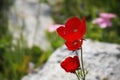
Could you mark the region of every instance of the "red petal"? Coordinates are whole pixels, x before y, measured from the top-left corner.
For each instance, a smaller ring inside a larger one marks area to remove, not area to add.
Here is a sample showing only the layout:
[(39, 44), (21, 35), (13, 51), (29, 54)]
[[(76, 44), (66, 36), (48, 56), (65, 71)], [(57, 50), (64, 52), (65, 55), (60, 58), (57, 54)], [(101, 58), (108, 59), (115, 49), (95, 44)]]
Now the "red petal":
[(86, 31), (86, 24), (85, 26), (86, 22), (85, 24), (85, 18), (82, 19), (82, 22), (80, 22), (79, 18), (75, 17), (72, 18), (71, 18), (66, 22), (65, 26), (66, 30), (65, 29), (66, 33), (65, 39), (68, 41), (71, 41), (72, 42), (76, 40), (78, 40), (82, 38)]
[(63, 26), (62, 26), (57, 29), (58, 34), (66, 40), (72, 42), (78, 40), (80, 40), (84, 35), (86, 31), (86, 21), (84, 17), (81, 22), (80, 22), (79, 18), (75, 17), (70, 18), (66, 23), (64, 28)]
[(73, 17), (69, 19), (65, 24), (66, 28), (72, 27), (76, 25), (79, 25), (81, 23), (78, 17)]
[(62, 26), (58, 28), (57, 27), (57, 32), (60, 36), (64, 38), (66, 34), (65, 29), (66, 28)]
[(78, 32), (71, 34), (65, 36), (65, 39), (68, 41), (72, 42), (78, 40), (80, 40), (82, 37), (82, 33), (81, 35), (79, 30)]
[(67, 41), (65, 43), (66, 47), (67, 45), (68, 50), (78, 50), (81, 46), (83, 42), (83, 40), (78, 40), (73, 42)]
[(80, 66), (79, 60), (78, 56), (73, 56), (75, 57), (68, 57), (62, 62), (61, 63), (61, 67), (67, 72), (69, 72), (74, 73), (76, 69), (77, 70)]
[(81, 25), (81, 29), (80, 27), (82, 38), (84, 34), (85, 34), (86, 30), (86, 21), (85, 16), (82, 20)]
[(81, 23), (79, 19), (80, 18), (74, 17), (70, 18), (65, 24), (65, 26), (67, 30), (66, 32), (67, 34), (74, 33), (74, 29), (79, 29), (79, 27)]

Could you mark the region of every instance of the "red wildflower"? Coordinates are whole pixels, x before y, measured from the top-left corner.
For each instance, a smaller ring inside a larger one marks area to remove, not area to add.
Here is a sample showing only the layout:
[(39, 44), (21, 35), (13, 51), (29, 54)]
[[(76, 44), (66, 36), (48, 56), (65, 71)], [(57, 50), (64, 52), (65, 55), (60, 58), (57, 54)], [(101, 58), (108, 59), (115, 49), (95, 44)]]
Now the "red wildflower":
[(78, 56), (73, 56), (75, 57), (68, 57), (62, 62), (61, 63), (61, 67), (67, 72), (69, 72), (74, 73), (75, 71), (75, 70), (79, 69), (80, 65), (79, 61)]
[(67, 41), (65, 43), (66, 47), (67, 45), (68, 50), (76, 50), (80, 48), (83, 42), (83, 39), (79, 40), (77, 40), (73, 42)]
[(58, 28), (57, 29), (58, 34), (65, 39), (65, 40), (70, 41), (72, 42), (76, 40), (80, 40), (84, 35), (86, 31), (86, 21), (84, 17), (81, 22), (79, 19), (80, 18), (74, 17), (70, 18), (65, 24), (65, 28), (64, 26), (62, 26)]

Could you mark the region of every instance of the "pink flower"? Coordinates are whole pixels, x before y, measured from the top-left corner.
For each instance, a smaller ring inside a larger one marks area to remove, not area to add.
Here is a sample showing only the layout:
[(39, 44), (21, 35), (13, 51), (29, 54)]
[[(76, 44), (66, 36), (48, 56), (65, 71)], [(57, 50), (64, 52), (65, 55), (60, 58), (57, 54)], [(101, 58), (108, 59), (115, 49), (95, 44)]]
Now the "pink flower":
[(108, 19), (115, 18), (117, 16), (115, 14), (111, 13), (100, 13), (100, 17)]
[(59, 24), (55, 24), (53, 25), (49, 27), (48, 26), (48, 31), (51, 32), (57, 31), (56, 30), (57, 28), (61, 26), (65, 26), (60, 24)]
[(100, 15), (100, 17), (93, 20), (94, 25), (95, 24), (98, 24), (101, 28), (105, 28), (110, 27), (112, 26), (112, 22), (109, 20), (112, 18), (116, 18), (116, 15), (111, 13), (100, 13), (99, 17)]

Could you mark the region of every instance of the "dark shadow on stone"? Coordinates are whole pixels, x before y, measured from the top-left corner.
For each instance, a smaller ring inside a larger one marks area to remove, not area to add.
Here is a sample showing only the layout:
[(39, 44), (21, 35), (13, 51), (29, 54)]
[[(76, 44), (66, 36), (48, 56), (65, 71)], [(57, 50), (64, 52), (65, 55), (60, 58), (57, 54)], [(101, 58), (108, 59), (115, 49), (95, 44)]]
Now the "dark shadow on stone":
[(120, 51), (120, 47), (115, 48)]
[(115, 56), (117, 57), (115, 58), (120, 59), (120, 53)]

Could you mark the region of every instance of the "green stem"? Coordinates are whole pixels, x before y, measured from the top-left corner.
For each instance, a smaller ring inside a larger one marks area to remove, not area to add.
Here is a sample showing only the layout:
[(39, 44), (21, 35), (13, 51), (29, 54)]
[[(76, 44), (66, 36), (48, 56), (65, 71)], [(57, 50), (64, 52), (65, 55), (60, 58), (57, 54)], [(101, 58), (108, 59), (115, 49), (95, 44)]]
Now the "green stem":
[(76, 49), (75, 53), (78, 57), (79, 56), (77, 51)]
[(81, 56), (80, 60), (81, 58), (81, 63), (83, 76), (83, 80), (85, 80), (85, 74), (83, 61), (83, 55), (82, 46), (81, 48)]
[(76, 77), (77, 75), (78, 80), (80, 80), (79, 75), (78, 77), (77, 71), (75, 71)]
[[(82, 46), (81, 49), (81, 53), (80, 57), (81, 55), (80, 62), (82, 73), (82, 80), (85, 80), (85, 73), (83, 61), (83, 57), (82, 53), (83, 55)], [(77, 49), (75, 52), (78, 57), (79, 55), (77, 51)]]

